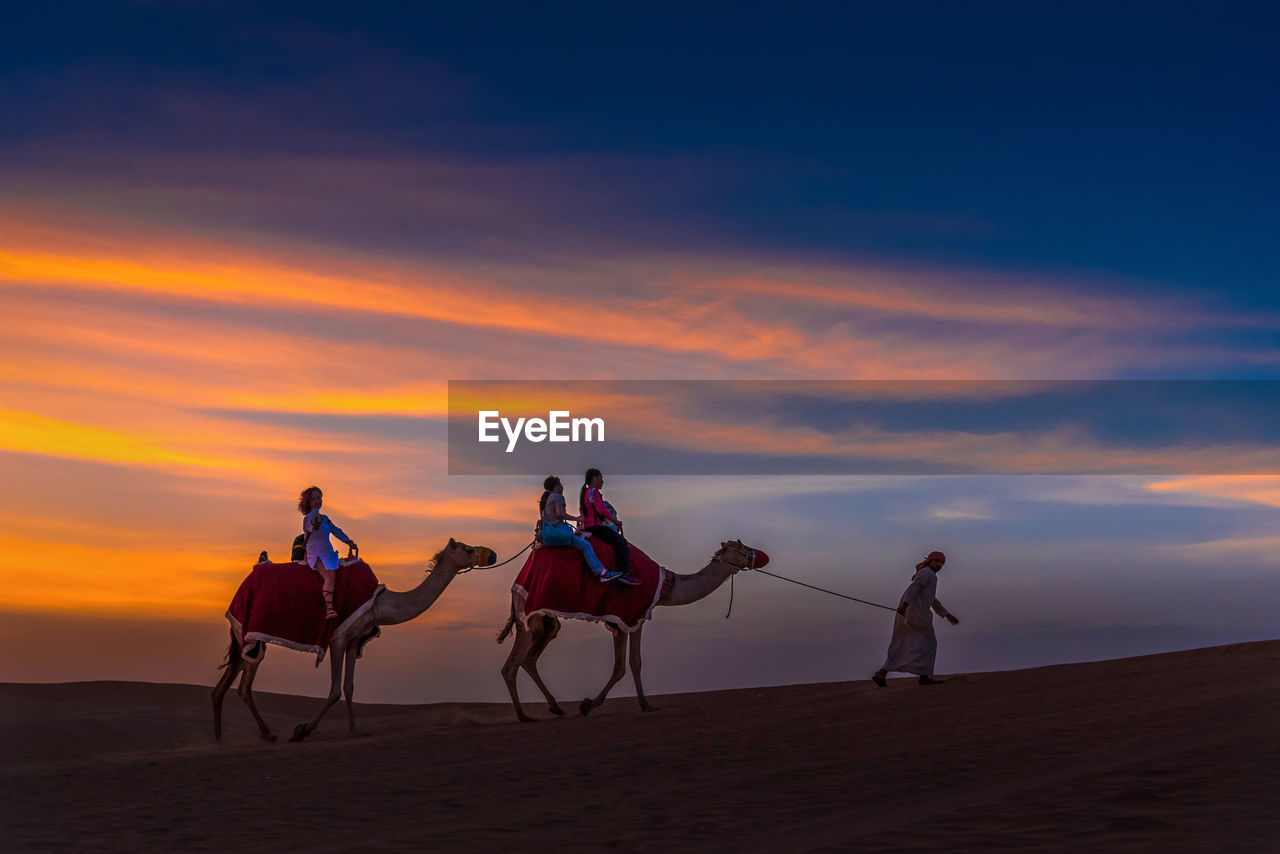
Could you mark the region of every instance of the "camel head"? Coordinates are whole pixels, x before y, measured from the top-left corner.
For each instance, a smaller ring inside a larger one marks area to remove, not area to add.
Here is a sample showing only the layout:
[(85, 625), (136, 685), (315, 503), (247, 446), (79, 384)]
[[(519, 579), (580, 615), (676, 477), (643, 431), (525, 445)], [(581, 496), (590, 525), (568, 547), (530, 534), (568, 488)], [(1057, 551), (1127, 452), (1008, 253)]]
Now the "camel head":
[(433, 566), (439, 566), (444, 560), (459, 568), (484, 567), (493, 565), (496, 561), (496, 553), (490, 548), (482, 546), (472, 546), (451, 538), (448, 543), (431, 561)]
[(768, 564), (769, 556), (761, 550), (752, 548), (745, 545), (739, 540), (721, 542), (721, 548), (716, 552), (714, 559), (728, 565), (733, 568), (733, 572), (760, 568)]

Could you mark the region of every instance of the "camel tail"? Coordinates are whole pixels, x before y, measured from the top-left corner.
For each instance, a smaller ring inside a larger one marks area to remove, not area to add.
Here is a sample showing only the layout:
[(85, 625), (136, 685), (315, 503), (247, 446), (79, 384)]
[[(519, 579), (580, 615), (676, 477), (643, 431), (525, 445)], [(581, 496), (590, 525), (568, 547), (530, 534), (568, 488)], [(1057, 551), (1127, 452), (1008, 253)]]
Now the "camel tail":
[(513, 606), (511, 614), (498, 635), (497, 634), (496, 640), (499, 645), (503, 644), (507, 637), (511, 634), (516, 620), (515, 611)]
[(228, 668), (235, 669), (241, 664), (242, 658), (242, 652), (235, 638), (234, 632), (231, 632), (231, 639), (227, 654), (223, 663), (217, 668), (220, 670)]

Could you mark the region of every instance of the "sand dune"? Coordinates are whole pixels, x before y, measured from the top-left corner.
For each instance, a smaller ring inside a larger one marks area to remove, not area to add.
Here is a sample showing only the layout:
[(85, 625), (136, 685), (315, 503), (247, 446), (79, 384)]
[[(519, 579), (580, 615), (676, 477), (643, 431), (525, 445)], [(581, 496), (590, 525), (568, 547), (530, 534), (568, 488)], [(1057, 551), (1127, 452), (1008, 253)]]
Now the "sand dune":
[[(0, 777), (0, 851), (231, 851), (548, 850), (977, 851), (1279, 851), (1280, 640), (1096, 663), (958, 676), (942, 686), (923, 688), (906, 679), (877, 690), (868, 681), (660, 696), (661, 713), (641, 714), (630, 697), (613, 699), (591, 716), (519, 725), (506, 704), (361, 705), (360, 721), (372, 736), (352, 740), (337, 713), (306, 744), (263, 743), (236, 696), (228, 696), (226, 745), (213, 745), (207, 687), (129, 683), (1, 684), (0, 737), (5, 762)], [(259, 706), (281, 736), (316, 707), (314, 699), (263, 694)]]

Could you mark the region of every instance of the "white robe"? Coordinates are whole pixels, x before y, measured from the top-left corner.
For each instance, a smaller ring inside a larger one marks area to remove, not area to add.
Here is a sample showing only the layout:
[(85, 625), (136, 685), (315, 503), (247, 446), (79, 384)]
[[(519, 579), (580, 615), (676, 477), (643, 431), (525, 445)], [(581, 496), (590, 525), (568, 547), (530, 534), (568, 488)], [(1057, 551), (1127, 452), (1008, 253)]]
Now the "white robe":
[[(336, 570), (340, 567), (339, 557), (330, 540), (330, 535), (335, 536), (344, 543), (350, 544), (350, 538), (326, 516), (313, 509), (304, 516), (303, 531), (307, 535), (306, 546), (306, 559), (308, 567), (315, 569), (318, 561), (326, 570)], [(312, 529), (312, 521), (318, 515), (321, 523), (318, 528)]]
[(933, 612), (944, 618), (950, 614), (936, 597), (937, 574), (927, 566), (916, 571), (911, 583), (901, 597), (899, 607), (906, 603), (906, 615), (896, 615), (891, 640), (883, 670), (913, 673), (924, 676), (933, 676), (937, 650), (937, 643), (932, 617)]

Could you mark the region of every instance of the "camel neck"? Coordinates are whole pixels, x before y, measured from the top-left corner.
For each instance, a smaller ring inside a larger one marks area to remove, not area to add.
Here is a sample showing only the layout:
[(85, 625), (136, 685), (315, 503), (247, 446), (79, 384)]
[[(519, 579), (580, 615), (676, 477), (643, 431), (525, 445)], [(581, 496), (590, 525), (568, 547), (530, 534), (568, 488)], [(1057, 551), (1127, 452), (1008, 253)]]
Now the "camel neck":
[(374, 613), (376, 625), (394, 625), (415, 619), (431, 606), (462, 568), (442, 559), (440, 563), (430, 571), (419, 585), (411, 590), (402, 592), (386, 590), (375, 600)]
[(733, 573), (733, 567), (724, 561), (713, 559), (698, 572), (688, 575), (673, 572), (674, 582), (671, 594), (659, 605), (670, 606), (690, 604), (708, 596), (722, 585)]

